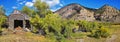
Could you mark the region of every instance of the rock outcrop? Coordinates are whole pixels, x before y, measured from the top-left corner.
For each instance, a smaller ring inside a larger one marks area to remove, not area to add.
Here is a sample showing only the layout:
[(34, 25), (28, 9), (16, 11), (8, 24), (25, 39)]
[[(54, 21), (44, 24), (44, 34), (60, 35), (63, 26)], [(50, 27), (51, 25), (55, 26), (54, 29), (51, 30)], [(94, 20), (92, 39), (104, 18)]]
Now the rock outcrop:
[(119, 16), (120, 18), (119, 13), (120, 13), (118, 9), (117, 11), (117, 9), (112, 7), (108, 5), (105, 5), (96, 11), (95, 12), (95, 16), (96, 20), (108, 22), (115, 22), (120, 21), (119, 18), (120, 20)]
[(54, 12), (55, 13), (59, 14), (60, 15), (64, 18), (78, 20), (82, 20), (93, 21), (97, 20), (98, 21), (111, 22), (117, 22), (115, 23), (119, 22), (120, 24), (119, 20), (120, 22), (120, 11), (115, 8), (112, 7), (108, 5), (104, 5), (104, 6), (98, 9), (93, 9), (85, 7), (75, 3), (71, 4), (70, 4)]
[(64, 18), (77, 20), (81, 20), (94, 21), (95, 20), (94, 16), (94, 12), (89, 10), (86, 8), (82, 6), (81, 6), (78, 4), (72, 3), (74, 4), (70, 4), (55, 12), (55, 13), (59, 14)]

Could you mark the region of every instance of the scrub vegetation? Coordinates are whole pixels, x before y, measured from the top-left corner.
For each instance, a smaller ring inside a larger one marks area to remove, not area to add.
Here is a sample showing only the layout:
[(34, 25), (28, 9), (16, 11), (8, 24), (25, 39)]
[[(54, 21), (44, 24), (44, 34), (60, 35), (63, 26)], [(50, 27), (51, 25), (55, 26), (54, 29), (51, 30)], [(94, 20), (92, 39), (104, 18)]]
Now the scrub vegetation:
[[(109, 39), (113, 34), (118, 36), (118, 37), (120, 36), (119, 29), (120, 26), (114, 25), (107, 23), (95, 22), (91, 22), (83, 20), (76, 20), (68, 19), (64, 19), (60, 16), (57, 14), (55, 14), (49, 10), (49, 8), (47, 4), (43, 2), (37, 1), (36, 1), (33, 8), (30, 8), (26, 6), (23, 7), (21, 11), (24, 13), (26, 13), (30, 18), (30, 23), (32, 24), (33, 28), (34, 29), (30, 32), (19, 32), (24, 34), (18, 34), (20, 33), (16, 34), (15, 34), (11, 32), (15, 32), (14, 31), (7, 29), (3, 28), (2, 25), (6, 21), (6, 17), (4, 13), (6, 13), (3, 11), (5, 10), (0, 7), (0, 35), (1, 33), (0, 38), (0, 42), (77, 42), (81, 41), (90, 42), (88, 41), (93, 42), (99, 41), (102, 42), (102, 41), (106, 42), (106, 39)], [(119, 40), (117, 39), (120, 39), (120, 38), (119, 38), (114, 40), (117, 42), (119, 42)], [(92, 41), (90, 40), (94, 40)]]

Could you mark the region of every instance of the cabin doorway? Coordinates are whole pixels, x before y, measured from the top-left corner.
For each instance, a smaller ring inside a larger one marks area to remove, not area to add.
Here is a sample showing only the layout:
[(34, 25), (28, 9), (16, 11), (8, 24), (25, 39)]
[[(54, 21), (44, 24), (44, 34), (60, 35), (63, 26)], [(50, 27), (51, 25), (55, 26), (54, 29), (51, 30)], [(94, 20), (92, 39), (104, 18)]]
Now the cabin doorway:
[(22, 29), (23, 27), (23, 20), (14, 20), (14, 28), (16, 28), (20, 26)]
[(26, 23), (25, 29), (26, 28), (30, 29), (31, 28), (30, 25), (30, 21), (28, 20), (25, 21)]

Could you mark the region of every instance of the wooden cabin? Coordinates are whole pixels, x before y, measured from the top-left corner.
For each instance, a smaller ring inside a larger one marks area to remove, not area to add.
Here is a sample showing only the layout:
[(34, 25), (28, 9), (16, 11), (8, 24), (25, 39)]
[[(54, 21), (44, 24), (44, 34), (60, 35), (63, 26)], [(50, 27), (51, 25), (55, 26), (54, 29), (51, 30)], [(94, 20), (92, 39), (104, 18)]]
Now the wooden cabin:
[(13, 29), (13, 30), (18, 27), (20, 27), (24, 29), (27, 28), (31, 30), (31, 28), (29, 20), (29, 16), (28, 16), (25, 14), (17, 10), (14, 10), (10, 15), (8, 18), (8, 22), (9, 26), (8, 27), (9, 29)]

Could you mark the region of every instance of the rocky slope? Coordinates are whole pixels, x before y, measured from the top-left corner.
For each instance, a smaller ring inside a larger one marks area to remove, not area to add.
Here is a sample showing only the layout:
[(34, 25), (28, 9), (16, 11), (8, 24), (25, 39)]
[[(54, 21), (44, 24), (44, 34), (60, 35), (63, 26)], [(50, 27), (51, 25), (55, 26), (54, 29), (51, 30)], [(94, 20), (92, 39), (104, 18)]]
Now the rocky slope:
[(96, 11), (95, 10), (95, 15), (94, 15), (96, 19), (96, 20), (109, 22), (116, 22), (120, 21), (120, 17), (119, 19), (120, 15), (119, 9), (118, 11), (117, 9), (112, 7), (108, 5), (105, 5), (99, 9)]
[(93, 9), (85, 7), (75, 3), (71, 4), (70, 4), (60, 9), (53, 13), (56, 13), (60, 15), (64, 18), (78, 20), (82, 20), (93, 21), (98, 20), (99, 21), (112, 22), (119, 22), (120, 20), (120, 11), (115, 8), (112, 7), (108, 5), (104, 5), (104, 6), (98, 9)]
[(94, 12), (89, 10), (88, 9), (84, 7), (79, 5), (80, 4), (72, 3), (74, 4), (70, 4), (55, 12), (55, 13), (59, 14), (64, 18), (77, 20), (81, 20), (94, 21), (95, 20), (94, 16)]

